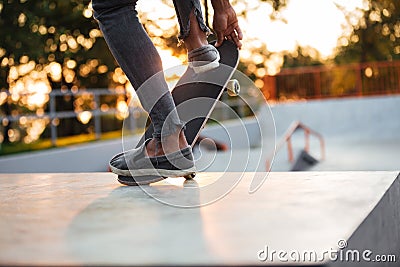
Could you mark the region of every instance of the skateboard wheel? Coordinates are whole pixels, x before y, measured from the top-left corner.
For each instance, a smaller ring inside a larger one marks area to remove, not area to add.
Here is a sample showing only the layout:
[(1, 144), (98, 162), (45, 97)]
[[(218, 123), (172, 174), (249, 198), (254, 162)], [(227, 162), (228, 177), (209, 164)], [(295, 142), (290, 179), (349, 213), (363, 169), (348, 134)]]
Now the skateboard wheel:
[(233, 80), (228, 81), (226, 88), (227, 92), (229, 96), (238, 96), (240, 92), (240, 86), (239, 82), (235, 79), (231, 79)]
[(195, 178), (196, 174), (194, 173), (192, 173), (184, 177), (186, 180), (191, 180)]

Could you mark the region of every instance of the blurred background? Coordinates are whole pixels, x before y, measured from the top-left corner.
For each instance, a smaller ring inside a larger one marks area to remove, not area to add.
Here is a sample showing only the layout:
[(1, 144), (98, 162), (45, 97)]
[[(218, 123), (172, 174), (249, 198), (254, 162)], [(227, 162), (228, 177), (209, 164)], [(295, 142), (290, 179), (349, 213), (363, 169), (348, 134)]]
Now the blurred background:
[[(0, 3), (0, 158), (17, 153), (60, 147), (100, 140), (120, 138), (123, 121), (129, 116), (135, 121), (145, 121), (147, 116), (143, 111), (130, 83), (111, 55), (93, 17), (90, 1), (32, 0), (7, 0)], [(254, 84), (272, 107), (279, 109), (294, 103), (316, 103), (316, 101), (348, 100), (356, 98), (370, 99), (377, 96), (388, 97), (397, 101), (389, 104), (372, 102), (371, 106), (381, 105), (386, 107), (385, 114), (392, 117), (388, 120), (398, 124), (398, 97), (400, 89), (400, 2), (396, 0), (308, 0), (233, 0), (232, 4), (237, 12), (244, 37), (239, 68)], [(137, 7), (140, 19), (160, 53), (165, 70), (186, 62), (186, 53), (183, 46), (177, 46), (178, 25), (172, 1), (162, 0), (140, 0)], [(252, 117), (255, 113), (236, 101), (230, 100), (229, 104), (242, 117)], [(212, 26), (213, 12), (210, 1), (202, 1), (207, 23)], [(278, 137), (284, 136), (283, 130), (294, 120), (299, 118), (289, 116), (285, 125), (277, 129)], [(333, 107), (322, 120), (327, 121), (338, 107)], [(352, 113), (350, 102), (342, 119)], [(178, 79), (175, 74), (166, 78), (172, 81)], [(362, 110), (361, 117), (367, 114), (368, 106)], [(379, 119), (381, 112), (378, 108), (374, 116)], [(318, 118), (318, 108), (311, 113)], [(144, 130), (137, 127), (136, 132), (140, 134)], [(393, 141), (388, 146), (393, 147)]]

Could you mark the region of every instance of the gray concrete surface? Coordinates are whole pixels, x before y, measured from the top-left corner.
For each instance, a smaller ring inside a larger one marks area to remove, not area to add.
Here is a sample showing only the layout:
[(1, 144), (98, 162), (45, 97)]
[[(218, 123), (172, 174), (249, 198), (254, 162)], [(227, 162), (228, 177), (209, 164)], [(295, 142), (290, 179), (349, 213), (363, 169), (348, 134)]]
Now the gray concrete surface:
[(275, 121), (277, 132), (277, 136), (280, 137), (293, 121), (300, 121), (306, 125), (319, 132), (327, 138), (339, 138), (349, 140), (368, 140), (372, 141), (386, 139), (400, 138), (400, 95), (389, 96), (354, 98), (335, 99), (325, 100), (315, 100), (304, 102), (296, 102), (276, 105), (272, 107), (272, 111)]
[[(399, 208), (399, 172), (303, 172), (299, 173), (271, 173), (263, 186), (254, 194), (247, 193), (253, 173), (245, 173), (239, 184), (222, 199), (200, 208), (176, 208), (161, 203), (148, 195), (173, 201), (181, 200), (185, 203), (201, 203), (209, 186), (220, 180), (221, 173), (200, 173), (194, 182), (184, 183), (182, 179), (159, 183), (146, 188), (147, 195), (140, 187), (120, 187), (111, 173), (53, 174), (0, 174), (0, 265), (136, 265), (140, 266), (157, 265), (257, 265), (286, 264), (275, 257), (271, 263), (272, 251), (297, 251), (302, 254), (313, 250), (321, 260), (324, 252), (339, 249), (338, 240), (348, 240), (348, 248), (367, 248), (374, 253), (398, 254), (400, 250), (399, 228), (392, 228), (400, 219)], [(236, 179), (242, 174), (230, 173), (217, 185), (224, 190), (230, 179)], [(345, 262), (333, 263), (327, 259), (317, 262), (307, 260), (306, 264), (333, 265)], [(257, 259), (264, 256), (263, 251), (268, 250), (269, 258), (264, 262)], [(384, 266), (398, 266), (394, 262)]]
[(70, 147), (57, 148), (39, 151), (30, 152), (2, 157), (0, 157), (0, 173), (41, 173), (45, 172), (56, 173), (75, 172), (73, 173), (86, 172), (102, 172), (108, 170), (108, 162), (112, 156), (122, 151), (122, 142), (120, 138), (115, 140), (104, 141), (68, 146)]
[[(282, 135), (292, 121), (299, 121), (318, 132), (324, 137), (326, 146), (326, 160), (312, 169), (316, 171), (354, 171), (367, 170), (371, 171), (382, 170), (400, 170), (400, 96), (383, 96), (381, 97), (353, 98), (345, 99), (319, 100), (281, 105), (276, 106), (272, 108), (278, 137)], [(273, 170), (280, 171), (288, 170), (290, 166), (287, 160), (287, 153), (286, 148), (277, 152)], [(297, 154), (304, 145), (304, 139), (301, 132), (294, 139), (295, 154)], [(316, 158), (320, 158), (319, 144), (315, 139), (311, 139), (311, 152)]]

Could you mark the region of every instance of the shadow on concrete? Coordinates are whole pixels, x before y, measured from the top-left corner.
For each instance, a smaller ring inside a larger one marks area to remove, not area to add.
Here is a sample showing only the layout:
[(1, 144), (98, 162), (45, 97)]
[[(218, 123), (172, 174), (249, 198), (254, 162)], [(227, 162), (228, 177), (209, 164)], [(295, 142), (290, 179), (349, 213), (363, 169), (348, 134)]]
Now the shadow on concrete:
[[(182, 208), (172, 207), (161, 203), (148, 195), (139, 187), (119, 187), (111, 192), (107, 197), (97, 199), (80, 212), (71, 222), (65, 234), (65, 238), (69, 253), (77, 262), (112, 265), (119, 264), (140, 265), (144, 263), (151, 265), (159, 265), (178, 260), (170, 257), (179, 254), (180, 249), (184, 249), (185, 253), (178, 261), (189, 264), (199, 262), (203, 255), (211, 255), (204, 241), (199, 234), (203, 232), (202, 227), (202, 218), (199, 208)], [(188, 180), (181, 187), (163, 184), (146, 188), (153, 196), (172, 195), (178, 191), (187, 191), (190, 195), (188, 199), (199, 201), (199, 186), (195, 180)], [(170, 246), (161, 246), (161, 244), (170, 244)]]

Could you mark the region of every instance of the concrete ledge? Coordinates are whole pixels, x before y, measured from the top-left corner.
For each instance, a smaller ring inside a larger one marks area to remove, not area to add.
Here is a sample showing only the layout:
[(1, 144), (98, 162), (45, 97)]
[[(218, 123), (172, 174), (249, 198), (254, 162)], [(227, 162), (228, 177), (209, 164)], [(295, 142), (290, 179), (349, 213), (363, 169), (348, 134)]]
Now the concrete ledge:
[[(398, 176), (393, 183), (385, 193), (382, 198), (348, 240), (348, 248), (343, 251), (353, 250), (362, 251), (373, 250), (373, 253), (377, 255), (385, 255), (392, 254), (396, 255), (397, 263), (379, 262), (368, 262), (368, 264), (362, 261), (353, 263), (352, 266), (399, 266), (400, 262), (400, 177)], [(332, 266), (346, 266), (346, 264), (342, 262), (337, 262)]]
[[(206, 197), (209, 186), (216, 185), (221, 189), (228, 186), (232, 180), (242, 178), (235, 188), (219, 201), (199, 208), (183, 209), (162, 204), (137, 187), (121, 187), (116, 182), (115, 176), (109, 173), (41, 174), (0, 174), (0, 265), (162, 265), (172, 266), (179, 265), (284, 265), (288, 263), (279, 261), (276, 253), (272, 262), (270, 253), (267, 261), (260, 261), (258, 257), (267, 255), (261, 251), (276, 251), (297, 252), (314, 251), (318, 256), (329, 250), (338, 250), (338, 240), (347, 240), (348, 249), (370, 249), (374, 254), (395, 254), (398, 262), (375, 266), (398, 266), (400, 249), (399, 224), (400, 182), (399, 172), (305, 172), (300, 173), (271, 173), (260, 190), (253, 194), (247, 193), (254, 173), (200, 173), (194, 183), (183, 183), (182, 179), (169, 180), (146, 187), (147, 193), (168, 200), (189, 203), (199, 203)], [(298, 265), (348, 266), (349, 262), (332, 262), (327, 257), (322, 261), (290, 262)], [(370, 266), (361, 261), (360, 266)]]

